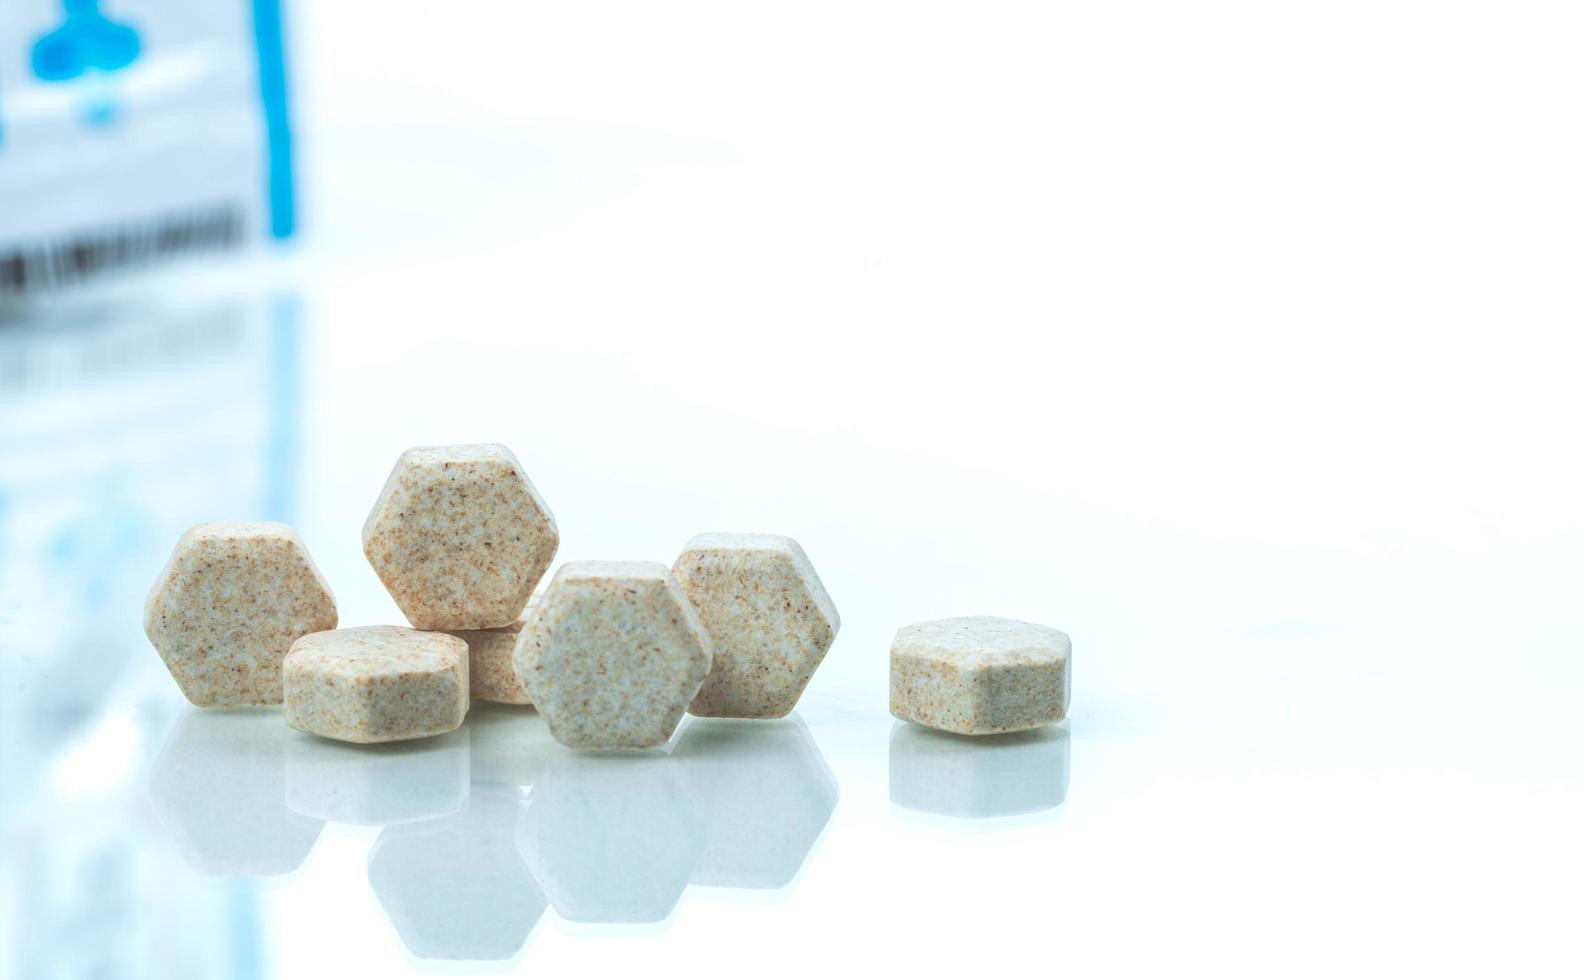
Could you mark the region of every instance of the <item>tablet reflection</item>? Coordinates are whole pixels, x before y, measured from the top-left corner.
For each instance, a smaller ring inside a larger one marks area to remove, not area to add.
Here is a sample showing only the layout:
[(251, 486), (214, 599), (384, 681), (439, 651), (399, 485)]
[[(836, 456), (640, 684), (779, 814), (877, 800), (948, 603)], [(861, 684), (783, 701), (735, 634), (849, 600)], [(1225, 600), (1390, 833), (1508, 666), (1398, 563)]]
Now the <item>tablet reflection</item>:
[(966, 737), (898, 721), (891, 733), (889, 763), (890, 799), (893, 804), (919, 812), (958, 818), (985, 818), (1034, 813), (1059, 807), (1066, 798), (1070, 765), (1070, 739), (1067, 724), (1007, 735)]
[(831, 817), (839, 794), (836, 782), (803, 721), (795, 715), (775, 721), (694, 719), (684, 731), (675, 754), (685, 769), (696, 808), (703, 821), (705, 844), (691, 879), (699, 885), (754, 889), (776, 889), (793, 881)]
[(286, 804), (297, 813), (322, 820), (363, 826), (380, 826), (434, 819), (458, 812), (468, 794), (470, 762), (469, 727), (465, 725), (458, 730), (430, 738), (371, 745), (355, 745), (294, 732), (286, 741)]
[(540, 781), (555, 755), (565, 750), (554, 743), (542, 717), (531, 707), (499, 704), (474, 700), (467, 717), (467, 724), (471, 732), (471, 768), (473, 782), (493, 785), (527, 787)]
[(449, 960), (502, 960), (516, 956), (547, 907), (546, 899), (515, 845), (514, 836), (523, 809), (521, 793), (513, 788), (475, 786), (461, 810), (450, 817), (386, 828), (368, 853), (368, 875), (371, 887), (405, 946), (416, 957)]
[(561, 918), (580, 923), (654, 923), (666, 919), (678, 903), (703, 850), (705, 838), (703, 817), (690, 793), (680, 765), (673, 755), (657, 752), (600, 754), (565, 751), (558, 753), (541, 782), (532, 789), (517, 837), (518, 847)]
[(154, 806), (186, 861), (195, 869), (208, 874), (277, 875), (292, 872), (303, 863), (320, 835), (324, 821), (292, 812), (285, 804), (285, 742), (295, 735), (283, 725), (278, 711), (263, 709), (207, 710), (187, 708), (154, 764), (149, 787)]

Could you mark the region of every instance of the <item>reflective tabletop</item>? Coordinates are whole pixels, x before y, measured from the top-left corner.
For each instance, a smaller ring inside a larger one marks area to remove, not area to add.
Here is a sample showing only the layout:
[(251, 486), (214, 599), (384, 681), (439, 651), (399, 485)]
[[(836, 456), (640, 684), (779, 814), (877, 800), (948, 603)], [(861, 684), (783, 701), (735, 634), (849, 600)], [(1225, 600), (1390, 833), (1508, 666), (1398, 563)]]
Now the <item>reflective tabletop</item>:
[[(617, 56), (653, 58), (652, 125), (626, 124), (630, 83), (583, 89), (582, 118), (546, 113), (499, 126), (524, 89), (509, 75), (476, 126), (372, 111), (402, 64), (361, 76), (304, 154), (314, 221), (296, 250), (174, 270), (0, 311), (0, 978), (329, 978), (496, 973), (555, 976), (848, 975), (1579, 976), (1584, 640), (1577, 316), (1532, 316), (1533, 270), (1564, 262), (1503, 224), (1476, 234), (1510, 276), (1460, 274), (1459, 253), (1398, 271), (1444, 238), (1440, 203), (1421, 238), (1269, 239), (1277, 198), (1322, 227), (1355, 225), (1291, 182), (1246, 196), (1246, 169), (1141, 143), (1125, 157), (1191, 168), (1212, 195), (1040, 136), (1050, 101), (1038, 86), (1000, 85), (1006, 126), (992, 126), (952, 73), (913, 116), (891, 120), (892, 79), (868, 68), (917, 6), (868, 24), (844, 76), (815, 93), (837, 118), (766, 116), (709, 72), (678, 92), (672, 53), (637, 31)], [(663, 751), (588, 755), (554, 744), (534, 710), (476, 703), (457, 732), (408, 744), (356, 748), (288, 731), (276, 709), (209, 711), (187, 706), (142, 632), (143, 599), (180, 533), (196, 521), (274, 519), (297, 528), (350, 626), (404, 621), (362, 554), (359, 530), (396, 457), (409, 446), (479, 441), (509, 444), (557, 516), (565, 559), (671, 560), (704, 530), (782, 532), (801, 542), (841, 612), (842, 630), (791, 717), (756, 723), (688, 718)], [(1073, 708), (1063, 724), (1027, 734), (968, 740), (897, 722), (888, 713), (888, 649), (899, 626), (976, 613), (1048, 623), (1073, 637)], [(571, 46), (502, 60), (511, 70), (601, 73)], [(368, 23), (320, 3), (313, 17), (343, 22), (323, 64), (358, 46)], [(1209, 133), (1246, 133), (1252, 159), (1274, 145), (1237, 110)], [(935, 47), (902, 45), (919, 78), (943, 78)], [(724, 129), (704, 96), (743, 99), (741, 125)], [(1115, 146), (1121, 129), (1102, 112), (1081, 145)], [(1555, 222), (1555, 202), (1537, 197), (1508, 211)], [(1440, 153), (1402, 178), (1414, 187), (1458, 154)], [(822, 82), (799, 56), (774, 81)], [(1288, 163), (1330, 168), (1304, 137)], [(1036, 38), (1028, 63), (1062, 68)], [(854, 80), (885, 89), (849, 105)], [(673, 23), (670, 44), (705, 43)], [(963, 23), (934, 24), (955, 45)]]

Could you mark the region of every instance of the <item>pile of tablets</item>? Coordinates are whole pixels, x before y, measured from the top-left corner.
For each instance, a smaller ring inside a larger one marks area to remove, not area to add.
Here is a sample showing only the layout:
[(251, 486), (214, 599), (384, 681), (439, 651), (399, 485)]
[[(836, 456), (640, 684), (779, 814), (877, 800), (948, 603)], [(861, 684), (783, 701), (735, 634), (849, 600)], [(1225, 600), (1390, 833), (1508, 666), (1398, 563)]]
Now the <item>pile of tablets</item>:
[[(291, 728), (349, 742), (379, 742), (438, 735), (461, 726), (472, 698), (537, 707), (555, 739), (577, 749), (644, 748), (666, 743), (685, 714), (773, 719), (790, 713), (838, 634), (840, 615), (798, 543), (779, 535), (709, 533), (693, 538), (670, 568), (655, 562), (581, 561), (563, 563), (541, 595), (533, 595), (560, 546), (554, 518), (514, 455), (502, 445), (421, 447), (402, 454), (363, 528), (364, 553), (412, 627), (374, 626), (338, 629), (334, 598), (294, 530), (271, 522), (197, 525), (184, 534), (149, 594), (145, 630), (187, 698), (199, 706), (281, 705)], [(900, 630), (892, 650), (891, 707), (898, 717), (967, 735), (1034, 728), (1065, 717), (1071, 644), (1060, 631), (1010, 620), (977, 617), (920, 624)]]

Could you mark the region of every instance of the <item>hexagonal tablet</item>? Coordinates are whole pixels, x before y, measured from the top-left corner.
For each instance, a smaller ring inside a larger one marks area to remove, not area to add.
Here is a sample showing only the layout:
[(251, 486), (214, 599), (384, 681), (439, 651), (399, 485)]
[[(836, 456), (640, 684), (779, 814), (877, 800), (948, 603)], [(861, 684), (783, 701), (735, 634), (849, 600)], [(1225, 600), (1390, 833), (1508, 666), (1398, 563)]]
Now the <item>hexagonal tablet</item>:
[(659, 563), (587, 561), (566, 563), (558, 571), (519, 640), (515, 656), (516, 670), (555, 739), (574, 748), (642, 748), (663, 744), (670, 738), (711, 666), (711, 645), (706, 633), (671, 572)]
[(841, 624), (837, 610), (801, 547), (792, 538), (766, 534), (705, 533), (691, 539), (672, 569), (711, 637), (714, 654), (712, 670), (689, 709), (694, 715), (748, 718), (780, 718), (790, 712), (832, 644)]
[(504, 627), (514, 622), (552, 561), (560, 541), (554, 518), (513, 454), (504, 445), (484, 444), (412, 448), (401, 455), (362, 530), (365, 555), (412, 626), (425, 630), (472, 630)]
[(891, 650), (891, 713), (898, 718), (961, 734), (974, 735), (1021, 731), (1064, 719), (1070, 699), (1070, 641), (1066, 634), (1049, 627), (997, 617), (966, 617), (927, 622), (905, 627), (898, 632)]
[(532, 699), (517, 676), (513, 664), (515, 647), (527, 616), (531, 615), (536, 601), (531, 600), (523, 618), (508, 626), (495, 629), (443, 631), (467, 642), (469, 654), (469, 672), (472, 697), (482, 700), (513, 705), (532, 705)]
[(282, 699), (282, 662), (294, 640), (308, 633), (332, 629), (338, 624), (334, 598), (297, 535), (289, 526), (272, 522), (198, 524), (183, 534), (150, 592), (145, 608), (145, 632), (189, 701), (202, 707), (279, 704)]
[(284, 720), (292, 729), (348, 742), (371, 743), (423, 737), (451, 731), (460, 726), (468, 708), (467, 644), (452, 636), (389, 626), (369, 626), (310, 634), (294, 642), (284, 664)]

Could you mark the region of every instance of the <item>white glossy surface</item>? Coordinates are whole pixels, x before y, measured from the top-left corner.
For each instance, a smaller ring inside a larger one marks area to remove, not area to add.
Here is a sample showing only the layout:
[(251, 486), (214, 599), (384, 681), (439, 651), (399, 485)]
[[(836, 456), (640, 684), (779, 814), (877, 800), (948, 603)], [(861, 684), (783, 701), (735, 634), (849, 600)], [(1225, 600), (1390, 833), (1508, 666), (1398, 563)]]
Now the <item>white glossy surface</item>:
[[(506, 972), (548, 976), (977, 975), (989, 963), (1032, 963), (1080, 976), (1576, 976), (1584, 668), (1580, 251), (1579, 11), (1566, 4), (1456, 6), (1392, 1), (1321, 8), (1245, 4), (939, 5), (550, 4), (383, 19), (380, 45), (365, 44), (369, 12), (344, 3), (303, 10), (307, 242), (281, 257), (139, 281), (0, 326), (0, 969), (5, 976), (351, 977)], [(408, 446), (487, 439), (510, 444), (558, 517), (566, 558), (670, 559), (703, 529), (786, 532), (809, 549), (844, 623), (794, 720), (737, 734), (693, 720), (655, 760), (587, 758), (559, 750), (534, 714), (480, 705), (457, 736), (410, 750), (362, 753), (306, 741), (269, 714), (188, 711), (138, 629), (143, 595), (180, 529), (200, 519), (280, 518), (299, 528), (350, 625), (401, 620), (361, 554), (358, 530), (396, 454)], [(898, 625), (977, 612), (1050, 623), (1073, 636), (1075, 697), (1066, 730), (976, 744), (897, 727), (885, 713), (886, 651)], [(456, 379), (443, 397), (412, 398), (436, 373)]]

